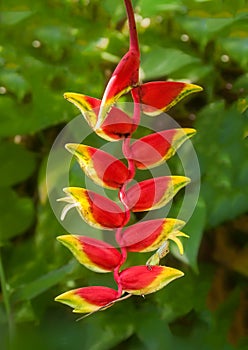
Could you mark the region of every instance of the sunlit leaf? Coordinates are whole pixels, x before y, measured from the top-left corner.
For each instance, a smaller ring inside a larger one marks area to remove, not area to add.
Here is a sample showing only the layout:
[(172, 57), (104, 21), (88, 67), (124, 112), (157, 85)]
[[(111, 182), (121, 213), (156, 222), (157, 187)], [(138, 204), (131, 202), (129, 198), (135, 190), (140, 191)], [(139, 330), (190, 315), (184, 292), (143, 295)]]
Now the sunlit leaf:
[(14, 25), (24, 20), (32, 15), (34, 13), (31, 11), (2, 11), (1, 18), (1, 24), (4, 25)]
[(166, 48), (159, 46), (150, 46), (150, 49), (148, 53), (144, 54), (144, 57), (142, 66), (144, 73), (144, 77), (146, 80), (151, 79), (160, 78), (168, 75), (173, 73), (189, 64), (192, 64), (200, 61), (200, 59), (187, 54), (182, 51), (178, 49), (172, 48)]

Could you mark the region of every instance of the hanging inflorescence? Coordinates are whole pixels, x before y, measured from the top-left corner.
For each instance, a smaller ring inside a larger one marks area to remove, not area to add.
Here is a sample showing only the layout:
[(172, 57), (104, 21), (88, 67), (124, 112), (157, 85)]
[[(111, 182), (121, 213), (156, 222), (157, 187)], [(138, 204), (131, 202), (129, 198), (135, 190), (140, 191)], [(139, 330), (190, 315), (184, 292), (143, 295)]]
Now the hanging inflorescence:
[[(69, 143), (65, 148), (75, 156), (81, 168), (89, 178), (102, 187), (118, 191), (119, 198), (123, 208), (113, 201), (86, 188), (72, 187), (65, 188), (66, 197), (59, 200), (68, 202), (61, 215), (62, 220), (71, 208), (76, 208), (83, 219), (90, 225), (98, 229), (111, 230), (115, 232), (115, 239), (119, 249), (103, 241), (85, 236), (73, 235), (58, 236), (58, 240), (71, 250), (78, 261), (90, 270), (101, 273), (112, 272), (118, 289), (101, 286), (90, 286), (67, 291), (54, 299), (70, 306), (78, 313), (91, 313), (105, 308), (132, 295), (145, 295), (157, 291), (175, 279), (183, 276), (183, 272), (174, 268), (159, 265), (160, 259), (169, 252), (169, 240), (174, 241), (183, 255), (183, 245), (178, 237), (189, 237), (180, 230), (186, 224), (181, 220), (169, 218), (156, 219), (144, 221), (125, 227), (129, 221), (131, 212), (140, 212), (154, 210), (162, 207), (170, 201), (178, 191), (189, 183), (190, 179), (184, 176), (164, 176), (152, 178), (132, 185), (129, 183), (134, 179), (136, 170), (149, 169), (160, 165), (174, 155), (185, 140), (194, 135), (195, 130), (190, 128), (177, 128), (154, 133), (131, 142), (131, 136), (139, 125), (141, 112), (152, 117), (158, 115), (167, 110), (188, 94), (201, 90), (201, 87), (189, 83), (161, 81), (141, 84), (139, 80), (140, 52), (131, 0), (124, 0), (127, 13), (130, 32), (130, 43), (129, 50), (120, 61), (107, 84), (102, 100), (76, 93), (65, 93), (65, 98), (78, 107), (91, 127), (98, 136), (111, 142), (116, 141), (122, 142), (122, 149), (127, 165), (107, 152), (87, 145)], [(123, 269), (123, 265), (126, 261), (128, 252), (154, 252), (145, 265), (131, 267)], [(131, 117), (115, 105), (118, 99), (130, 91), (133, 101), (133, 112)]]

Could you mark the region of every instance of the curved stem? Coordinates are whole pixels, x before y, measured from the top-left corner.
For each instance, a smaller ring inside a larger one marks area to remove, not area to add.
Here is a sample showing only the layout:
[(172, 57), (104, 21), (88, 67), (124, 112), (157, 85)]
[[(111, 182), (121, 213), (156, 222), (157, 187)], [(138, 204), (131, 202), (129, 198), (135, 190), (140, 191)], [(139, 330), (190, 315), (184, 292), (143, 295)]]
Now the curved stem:
[(122, 239), (122, 227), (121, 227), (117, 229), (116, 234), (116, 241), (120, 247), (121, 249), (121, 255), (122, 257), (118, 265), (114, 270), (114, 278), (117, 284), (118, 288), (118, 298), (121, 297), (122, 293), (122, 287), (120, 281), (120, 268), (125, 262), (127, 258), (127, 250), (125, 246), (123, 246)]
[(124, 184), (122, 189), (120, 190), (125, 190), (125, 188), (128, 182), (134, 178), (135, 174), (135, 166), (134, 161), (132, 155), (131, 147), (130, 142), (130, 137), (124, 139), (123, 143), (122, 148), (123, 153), (128, 162), (128, 179), (126, 183)]
[[(123, 153), (128, 162), (128, 178), (121, 188), (119, 192), (119, 197), (125, 208), (126, 217), (130, 217), (130, 210), (126, 202), (126, 187), (129, 182), (134, 178), (135, 174), (135, 164), (132, 155), (131, 147), (130, 142), (130, 137), (124, 139), (123, 144)], [(138, 56), (140, 55), (138, 39), (135, 20), (133, 9), (132, 5), (131, 0), (124, 0), (125, 5), (128, 19), (130, 35), (130, 48), (128, 49), (135, 51)], [(117, 284), (118, 288), (118, 298), (120, 298), (123, 292), (122, 287), (120, 281), (120, 269), (122, 265), (123, 265), (127, 258), (127, 250), (122, 241), (122, 227), (117, 229), (116, 234), (116, 241), (120, 247), (121, 251), (122, 258), (119, 264), (114, 271), (114, 278)], [(139, 104), (135, 103), (134, 108), (133, 124), (139, 125), (140, 115), (140, 108)]]
[[(119, 192), (119, 197), (125, 208), (125, 212), (127, 217), (130, 217), (130, 210), (126, 202), (126, 186), (133, 178), (135, 174), (135, 166), (134, 161), (132, 157), (132, 154), (130, 144), (130, 137), (127, 138), (123, 140), (123, 153), (126, 158), (128, 162), (128, 173), (129, 173), (127, 181), (124, 183)], [(118, 288), (118, 297), (121, 297), (123, 291), (122, 288), (120, 281), (120, 269), (122, 265), (123, 265), (127, 258), (127, 250), (123, 243), (122, 238), (122, 227), (121, 227), (117, 229), (116, 234), (116, 241), (118, 244), (121, 250), (122, 259), (114, 271), (114, 278), (117, 284)]]
[(124, 0), (126, 8), (126, 10), (128, 18), (130, 35), (130, 48), (131, 50), (135, 50), (138, 54), (139, 52), (139, 47), (138, 38), (135, 20), (134, 13), (132, 5), (131, 0)]
[(134, 94), (132, 96), (134, 104), (134, 109), (133, 124), (138, 126), (140, 124), (141, 112), (141, 105), (140, 88), (141, 87), (137, 86), (138, 91), (138, 95)]

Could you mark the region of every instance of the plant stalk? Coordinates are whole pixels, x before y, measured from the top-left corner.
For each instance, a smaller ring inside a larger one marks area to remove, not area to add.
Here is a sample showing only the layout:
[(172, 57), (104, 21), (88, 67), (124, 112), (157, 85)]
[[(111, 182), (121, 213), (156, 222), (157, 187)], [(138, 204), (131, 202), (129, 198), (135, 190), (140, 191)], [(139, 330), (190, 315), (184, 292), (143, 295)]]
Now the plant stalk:
[(124, 0), (126, 8), (126, 10), (128, 18), (130, 35), (130, 48), (131, 50), (135, 50), (138, 54), (139, 52), (139, 45), (138, 38), (134, 13), (131, 0)]
[(10, 303), (9, 298), (9, 294), (7, 288), (5, 274), (2, 259), (1, 252), (1, 248), (0, 250), (0, 281), (3, 299), (3, 301), (5, 308), (8, 323), (9, 333), (9, 342), (11, 341), (13, 334), (14, 329), (12, 320)]

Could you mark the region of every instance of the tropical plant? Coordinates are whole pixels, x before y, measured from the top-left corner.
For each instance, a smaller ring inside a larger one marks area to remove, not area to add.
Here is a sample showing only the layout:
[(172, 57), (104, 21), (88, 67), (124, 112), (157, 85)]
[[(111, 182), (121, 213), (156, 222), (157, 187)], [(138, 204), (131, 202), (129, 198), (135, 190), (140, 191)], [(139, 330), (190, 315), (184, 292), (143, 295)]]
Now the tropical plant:
[[(108, 153), (86, 145), (78, 144), (67, 144), (66, 149), (76, 156), (82, 170), (96, 183), (101, 186), (119, 191), (119, 197), (124, 209), (105, 197), (84, 188), (70, 187), (63, 189), (67, 196), (59, 200), (68, 203), (64, 208), (61, 216), (62, 220), (71, 208), (76, 208), (83, 219), (90, 225), (99, 229), (116, 230), (115, 239), (120, 251), (113, 246), (102, 241), (85, 236), (67, 235), (59, 236), (58, 240), (68, 247), (81, 264), (96, 272), (112, 272), (118, 288), (117, 290), (101, 286), (91, 286), (71, 290), (60, 295), (54, 299), (74, 308), (74, 312), (81, 313), (91, 313), (108, 307), (121, 300), (133, 295), (145, 295), (159, 290), (175, 279), (183, 276), (183, 272), (173, 268), (159, 265), (160, 260), (169, 252), (169, 246), (168, 239), (174, 241), (183, 255), (183, 245), (178, 237), (189, 237), (179, 230), (186, 224), (181, 220), (166, 218), (144, 221), (135, 224), (123, 230), (130, 219), (130, 213), (148, 211), (161, 208), (169, 202), (179, 190), (188, 184), (190, 179), (184, 176), (163, 176), (149, 179), (128, 187), (129, 183), (134, 179), (136, 169), (146, 169), (158, 166), (173, 156), (184, 141), (195, 133), (195, 129), (171, 129), (151, 134), (141, 138), (131, 143), (132, 135), (139, 125), (141, 112), (153, 117), (158, 115), (167, 110), (185, 96), (196, 91), (200, 91), (201, 87), (191, 84), (180, 82), (165, 82), (161, 81), (141, 84), (139, 80), (140, 53), (134, 15), (131, 0), (124, 0), (128, 17), (130, 34), (130, 41), (129, 50), (120, 61), (113, 73), (105, 89), (102, 100), (76, 93), (65, 93), (65, 98), (77, 106), (83, 114), (86, 120), (98, 136), (109, 141), (122, 141), (123, 154), (127, 161), (128, 166)], [(128, 252), (149, 252), (158, 250), (144, 265), (134, 266), (123, 269), (123, 265), (126, 261)], [(119, 97), (131, 91), (134, 105), (132, 117), (125, 112), (114, 106)]]

